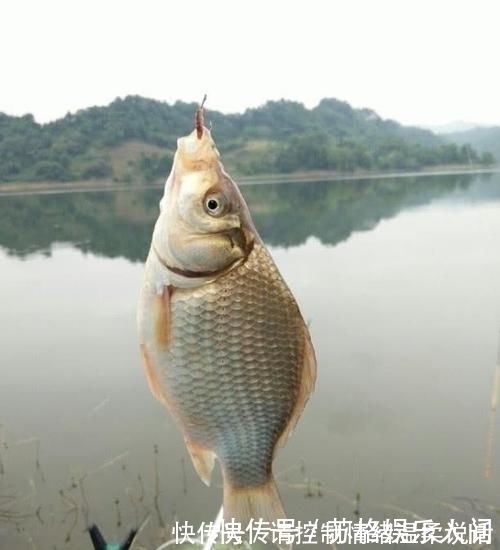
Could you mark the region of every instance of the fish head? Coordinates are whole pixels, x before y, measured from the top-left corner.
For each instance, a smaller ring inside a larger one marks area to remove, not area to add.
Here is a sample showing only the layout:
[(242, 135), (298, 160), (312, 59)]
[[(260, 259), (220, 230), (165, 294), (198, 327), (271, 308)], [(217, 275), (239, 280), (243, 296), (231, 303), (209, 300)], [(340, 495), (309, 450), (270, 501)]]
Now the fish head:
[(236, 184), (224, 170), (217, 150), (208, 129), (204, 128), (202, 136), (198, 138), (196, 131), (188, 136), (179, 139), (171, 173), (165, 185), (164, 194), (160, 203), (160, 214), (153, 235), (153, 247), (167, 270), (185, 279), (200, 279), (213, 278), (244, 261), (250, 252), (257, 235), (246, 204)]

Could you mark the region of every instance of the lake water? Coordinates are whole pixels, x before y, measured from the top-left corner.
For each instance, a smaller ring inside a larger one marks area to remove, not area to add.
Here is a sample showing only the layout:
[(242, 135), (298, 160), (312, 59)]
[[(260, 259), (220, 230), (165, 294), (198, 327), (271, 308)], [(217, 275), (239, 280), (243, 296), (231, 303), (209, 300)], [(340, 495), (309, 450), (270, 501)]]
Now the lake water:
[[(243, 186), (256, 224), (310, 325), (318, 360), (318, 386), (294, 434), (274, 464), (286, 512), (297, 521), (370, 518), (379, 520), (396, 518), (469, 521), (470, 517), (487, 518), (500, 530), (500, 420), (490, 410), (494, 374), (498, 358), (500, 319), (500, 176), (451, 176)], [(85, 522), (96, 521), (108, 539), (119, 541), (149, 513), (149, 522), (140, 534), (136, 548), (153, 548), (172, 536), (167, 533), (176, 519), (196, 526), (214, 519), (221, 503), (220, 475), (209, 489), (196, 477), (177, 428), (147, 389), (137, 349), (134, 308), (161, 188), (141, 192), (129, 191), (0, 197), (0, 549), (91, 549)]]

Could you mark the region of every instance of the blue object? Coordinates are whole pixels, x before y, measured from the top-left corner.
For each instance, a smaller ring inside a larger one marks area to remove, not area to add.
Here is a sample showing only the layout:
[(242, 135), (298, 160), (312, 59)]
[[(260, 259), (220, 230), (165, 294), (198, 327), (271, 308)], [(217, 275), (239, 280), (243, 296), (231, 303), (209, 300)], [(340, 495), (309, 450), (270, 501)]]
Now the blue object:
[(124, 542), (120, 544), (112, 543), (107, 543), (99, 529), (95, 523), (89, 527), (89, 534), (95, 550), (129, 550), (130, 547), (137, 533), (137, 530), (131, 530), (128, 535)]

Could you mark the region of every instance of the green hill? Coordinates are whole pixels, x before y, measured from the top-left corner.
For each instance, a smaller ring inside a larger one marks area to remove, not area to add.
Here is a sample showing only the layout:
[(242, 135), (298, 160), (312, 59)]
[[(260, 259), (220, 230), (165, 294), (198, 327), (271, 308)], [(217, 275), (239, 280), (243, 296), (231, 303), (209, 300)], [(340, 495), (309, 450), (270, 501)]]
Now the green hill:
[[(240, 114), (225, 114), (208, 110), (205, 119), (211, 127), (227, 168), (236, 175), (267, 174), (330, 170), (347, 171), (360, 170), (413, 170), (446, 164), (488, 163), (493, 160), (486, 155), (480, 156), (471, 146), (449, 143), (427, 130), (403, 126), (393, 121), (381, 119), (375, 112), (367, 109), (353, 109), (349, 104), (333, 99), (323, 99), (315, 109), (308, 109), (299, 103), (288, 101), (274, 101)], [(101, 179), (129, 182), (148, 182), (164, 179), (168, 173), (178, 137), (191, 132), (196, 105), (180, 102), (173, 105), (136, 96), (130, 96), (103, 107), (92, 107), (47, 124), (38, 124), (31, 115), (16, 118), (0, 113), (0, 181), (63, 181)]]

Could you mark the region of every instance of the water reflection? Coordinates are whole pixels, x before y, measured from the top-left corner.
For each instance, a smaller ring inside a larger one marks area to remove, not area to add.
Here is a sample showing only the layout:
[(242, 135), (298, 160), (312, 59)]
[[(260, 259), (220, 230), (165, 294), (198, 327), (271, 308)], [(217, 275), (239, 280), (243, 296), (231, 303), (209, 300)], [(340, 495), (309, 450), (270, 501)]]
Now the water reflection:
[[(369, 230), (382, 220), (393, 216), (404, 209), (428, 203), (436, 199), (464, 192), (484, 198), (498, 193), (498, 177), (462, 175), (324, 182), (242, 186), (242, 190), (249, 204), (258, 230), (268, 244), (288, 247), (303, 243), (312, 235), (325, 244), (335, 244), (346, 239), (355, 231)], [(80, 250), (110, 257), (123, 257), (133, 261), (142, 261), (148, 248), (153, 224), (156, 219), (161, 188), (141, 192), (131, 191), (59, 194), (0, 197), (0, 244), (12, 254), (22, 256), (35, 252), (49, 254), (53, 243), (71, 243)]]
[[(493, 424), (496, 445), (491, 463), (492, 479), (483, 478), (491, 392), (500, 324), (500, 179), (496, 176), (489, 179), (453, 177), (244, 187), (255, 220), (310, 324), (319, 362), (318, 387), (293, 437), (276, 462), (280, 490), (289, 516), (300, 520), (369, 517), (377, 519), (423, 517), (445, 522), (454, 517), (462, 522), (470, 516), (491, 517), (497, 526), (500, 420)], [(0, 351), (0, 547), (15, 550), (46, 548), (86, 550), (90, 542), (83, 531), (86, 509), (90, 520), (97, 521), (110, 540), (121, 540), (128, 529), (149, 513), (151, 520), (139, 543), (150, 549), (160, 540), (175, 517), (197, 524), (215, 518), (221, 497), (217, 479), (213, 488), (204, 487), (193, 471), (177, 429), (149, 393), (139, 365), (134, 322), (136, 296), (157, 207), (159, 189), (140, 194), (125, 192), (0, 198), (0, 242), (8, 253), (0, 252), (0, 328), (2, 336)], [(19, 496), (13, 511), (32, 514), (28, 520), (19, 517), (19, 529), (1, 519), (6, 494)]]

